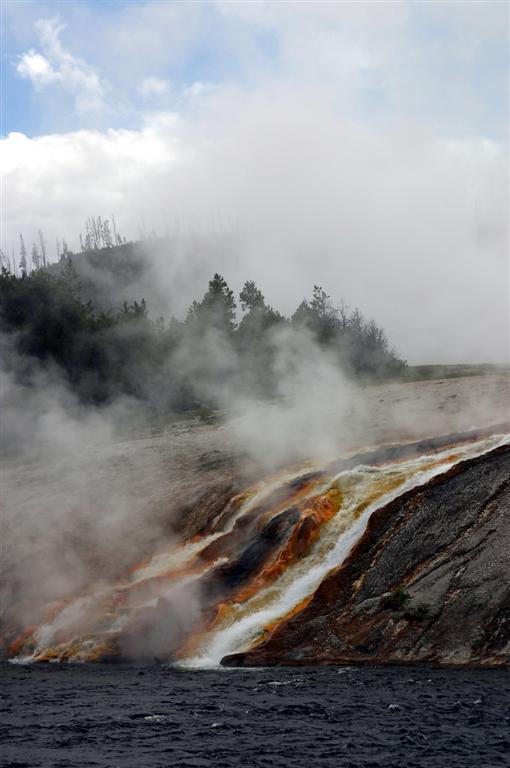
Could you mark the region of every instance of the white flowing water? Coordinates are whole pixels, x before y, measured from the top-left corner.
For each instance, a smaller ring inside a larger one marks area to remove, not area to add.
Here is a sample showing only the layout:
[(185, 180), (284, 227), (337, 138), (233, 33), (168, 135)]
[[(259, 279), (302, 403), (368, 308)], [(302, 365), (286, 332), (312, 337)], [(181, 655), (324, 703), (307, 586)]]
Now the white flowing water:
[[(158, 588), (156, 595), (140, 599), (134, 594), (128, 599), (128, 607), (137, 609), (154, 607), (161, 597), (168, 598), (178, 589), (188, 586), (225, 560), (222, 556), (212, 562), (204, 561), (194, 574), (185, 573), (186, 567), (191, 565), (195, 558), (213, 542), (233, 530), (238, 520), (258, 505), (263, 503), (272, 493), (283, 485), (301, 476), (306, 469), (282, 474), (256, 486), (235, 512), (218, 530), (195, 541), (175, 546), (164, 552), (159, 552), (134, 570), (126, 580), (110, 585), (101, 585), (88, 595), (78, 597), (56, 611), (51, 621), (40, 625), (33, 633), (34, 644), (32, 653), (18, 657), (12, 661), (29, 662), (45, 655), (47, 650), (59, 644), (58, 636), (67, 636), (72, 638), (59, 646), (62, 653), (72, 647), (70, 658), (77, 660), (85, 659), (110, 636), (116, 635), (126, 627), (131, 617), (131, 610), (108, 611), (106, 617), (103, 606), (116, 595), (130, 592), (132, 588), (169, 574), (167, 583)], [(88, 624), (92, 636), (85, 641), (75, 642)], [(101, 627), (100, 631), (94, 628), (99, 618)]]
[[(187, 667), (213, 667), (219, 665), (224, 656), (249, 649), (263, 638), (266, 626), (284, 617), (314, 592), (329, 573), (340, 566), (364, 532), (371, 514), (376, 510), (412, 488), (426, 483), (435, 476), (444, 473), (460, 461), (483, 454), (510, 441), (509, 437), (500, 435), (469, 444), (451, 447), (444, 451), (379, 467), (359, 466), (339, 474), (329, 482), (322, 492), (335, 487), (343, 494), (343, 501), (336, 515), (321, 527), (319, 536), (307, 556), (289, 565), (275, 581), (244, 602), (232, 605), (200, 640), (194, 654), (180, 663)], [(375, 500), (359, 514), (360, 503), (375, 496)], [(386, 492), (388, 485), (393, 487)]]
[[(364, 532), (371, 514), (377, 509), (409, 490), (427, 482), (462, 460), (481, 455), (510, 441), (510, 436), (498, 435), (475, 442), (451, 446), (444, 450), (379, 466), (359, 465), (334, 476), (323, 477), (296, 491), (301, 510), (314, 504), (330, 491), (336, 491), (333, 497), (341, 500), (338, 510), (316, 529), (317, 536), (304, 556), (294, 557), (273, 580), (254, 581), (244, 597), (226, 594), (222, 607), (212, 625), (191, 637), (187, 657), (180, 662), (183, 666), (202, 667), (218, 666), (224, 656), (251, 648), (267, 636), (267, 631), (311, 596), (329, 573), (340, 566)], [(216, 561), (197, 560), (197, 555), (213, 542), (233, 530), (240, 518), (269, 500), (274, 491), (282, 488), (284, 497), (293, 495), (287, 484), (310, 470), (308, 468), (276, 476), (252, 489), (219, 529), (196, 540), (161, 551), (132, 571), (128, 577), (113, 584), (102, 584), (64, 605), (48, 606), (47, 619), (19, 644), (18, 660), (58, 659), (83, 660), (100, 658), (108, 654), (109, 643), (129, 628), (131, 621), (145, 611), (155, 609), (155, 617), (159, 600), (173, 597), (185, 588), (193, 603), (200, 604), (200, 583), (196, 589), (192, 582), (200, 582), (208, 572), (227, 561), (228, 546), (223, 555), (220, 542)], [(281, 503), (265, 511), (261, 523), (282, 510)], [(242, 534), (239, 539), (234, 557), (238, 556), (248, 544)], [(245, 534), (252, 536), (259, 535), (248, 527)]]

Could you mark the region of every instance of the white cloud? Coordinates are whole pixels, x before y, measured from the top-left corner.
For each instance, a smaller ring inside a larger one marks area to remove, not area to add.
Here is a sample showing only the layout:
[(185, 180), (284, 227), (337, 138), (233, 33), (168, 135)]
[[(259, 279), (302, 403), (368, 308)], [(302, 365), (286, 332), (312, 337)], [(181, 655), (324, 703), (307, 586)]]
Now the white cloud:
[[(181, 92), (195, 80), (263, 87), (281, 81), (306, 84), (329, 90), (330, 98), (341, 102), (344, 113), (356, 119), (398, 117), (434, 123), (446, 134), (471, 133), (502, 137), (506, 135), (505, 85), (508, 90), (508, 68), (504, 65), (507, 45), (508, 8), (505, 3), (470, 2), (464, 3), (395, 0), (378, 3), (341, 2), (212, 2), (177, 3), (152, 1), (120, 4), (115, 14), (98, 14), (94, 4), (67, 4), (60, 11), (68, 22), (66, 32), (67, 50), (79, 51), (86, 61), (95, 64), (114, 89), (117, 103), (108, 105), (110, 113), (117, 111), (115, 124), (134, 123), (140, 87), (145, 78), (149, 81), (141, 90), (160, 89), (150, 82), (157, 73), (157, 80), (171, 79), (170, 95), (177, 104)], [(25, 31), (31, 15), (24, 4), (10, 3), (5, 14), (14, 19), (21, 47), (30, 48), (19, 61), (21, 70), (37, 79), (37, 67), (45, 67), (47, 71), (38, 78), (39, 86), (50, 84), (60, 69), (44, 50), (38, 51)], [(46, 59), (51, 70), (43, 62), (30, 59), (36, 53)], [(35, 4), (30, 12), (42, 14)], [(51, 114), (43, 123), (51, 126)], [(55, 131), (61, 127), (54, 118)]]
[[(481, 137), (446, 142), (416, 126), (398, 123), (376, 133), (346, 120), (323, 94), (277, 87), (256, 93), (222, 88), (206, 93), (201, 107), (189, 118), (166, 112), (151, 113), (140, 130), (81, 131), (32, 139), (13, 133), (4, 142), (4, 247), (7, 252), (23, 231), (28, 242), (42, 226), (49, 242), (64, 235), (73, 248), (86, 216), (114, 214), (124, 235), (136, 238), (140, 221), (161, 232), (176, 221), (197, 231), (236, 225), (236, 265), (215, 261), (210, 271), (221, 269), (236, 288), (242, 279), (255, 278), (271, 303), (290, 313), (314, 283), (321, 283), (332, 296), (356, 304), (382, 324), (401, 353), (412, 361), (504, 361), (508, 354), (508, 215), (507, 152), (501, 144)], [(172, 285), (173, 265), (158, 280), (161, 292)], [(184, 305), (203, 289), (195, 284), (179, 298)]]
[(104, 103), (105, 86), (94, 69), (85, 62), (75, 57), (61, 45), (60, 34), (66, 26), (59, 23), (58, 17), (52, 19), (40, 19), (35, 24), (43, 54), (31, 49), (20, 56), (17, 66), (17, 71), (20, 76), (31, 81), (35, 87), (39, 89), (52, 84), (59, 83), (65, 90), (74, 94), (76, 110), (82, 112), (101, 109)]
[[(124, 100), (117, 124), (127, 116), (140, 130), (81, 131), (32, 139), (16, 134), (6, 140), (4, 228), (7, 250), (29, 226), (45, 228), (48, 238), (77, 235), (87, 215), (115, 213), (126, 236), (137, 237), (140, 218), (160, 232), (178, 218), (185, 226), (205, 230), (215, 221), (234, 223), (239, 236), (238, 270), (227, 272), (227, 279), (256, 278), (272, 303), (289, 312), (317, 281), (336, 298), (343, 297), (380, 320), (401, 352), (412, 360), (504, 360), (508, 354), (508, 178), (507, 151), (497, 110), (505, 102), (508, 73), (497, 80), (490, 52), (499, 50), (509, 10), (500, 4), (375, 3), (184, 3), (128, 3), (92, 34), (82, 35), (87, 60), (98, 62)], [(61, 47), (61, 27), (54, 20), (38, 22), (42, 51), (31, 49), (20, 58), (17, 71), (41, 89), (59, 83), (74, 93), (102, 100), (106, 87), (96, 71)], [(128, 104), (136, 91), (160, 110), (139, 114)], [(465, 66), (482, 55), (484, 83)], [(69, 27), (70, 48), (78, 51), (77, 31)], [(146, 73), (168, 74), (171, 82)], [(89, 7), (89, 25), (98, 23)], [(174, 112), (164, 111), (171, 96)]]
[(139, 92), (144, 98), (156, 97), (164, 95), (169, 92), (169, 83), (167, 80), (151, 76), (144, 79), (140, 85)]
[(54, 70), (50, 62), (42, 55), (32, 49), (22, 55), (17, 66), (17, 70), (21, 77), (31, 80), (35, 87), (39, 88), (50, 83), (60, 80), (60, 74)]

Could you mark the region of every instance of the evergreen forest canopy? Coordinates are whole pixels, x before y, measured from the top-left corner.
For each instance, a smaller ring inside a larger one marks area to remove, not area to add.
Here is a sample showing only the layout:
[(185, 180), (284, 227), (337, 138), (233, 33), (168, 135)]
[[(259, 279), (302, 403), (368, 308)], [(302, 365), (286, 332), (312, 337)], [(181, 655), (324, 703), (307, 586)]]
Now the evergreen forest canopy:
[(321, 286), (314, 286), (311, 298), (302, 301), (290, 318), (286, 318), (266, 303), (264, 296), (256, 283), (248, 279), (239, 295), (241, 319), (237, 319), (237, 303), (233, 292), (220, 274), (214, 274), (201, 300), (194, 301), (183, 318), (152, 319), (144, 299), (105, 312), (83, 298), (79, 279), (71, 256), (66, 256), (58, 272), (43, 267), (17, 275), (4, 265), (0, 277), (0, 324), (4, 364), (26, 385), (41, 366), (47, 370), (58, 370), (82, 402), (99, 404), (111, 402), (118, 395), (128, 395), (143, 401), (155, 412), (180, 411), (217, 403), (215, 392), (233, 387), (236, 393), (269, 399), (278, 394), (282, 346), (290, 350), (286, 360), (287, 372), (292, 371), (292, 356), (308, 355), (311, 342), (349, 375), (383, 378), (399, 375), (406, 365), (390, 347), (384, 331), (372, 320), (367, 321), (358, 309), (348, 312), (343, 305), (337, 308)]

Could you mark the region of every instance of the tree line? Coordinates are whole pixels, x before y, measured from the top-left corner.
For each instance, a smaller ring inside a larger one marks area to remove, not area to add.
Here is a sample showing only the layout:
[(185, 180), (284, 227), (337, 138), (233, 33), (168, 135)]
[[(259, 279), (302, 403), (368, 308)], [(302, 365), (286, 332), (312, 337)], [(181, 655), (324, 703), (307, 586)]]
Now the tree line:
[(80, 284), (71, 258), (67, 258), (59, 274), (42, 269), (17, 276), (4, 265), (0, 275), (0, 329), (9, 343), (4, 364), (13, 364), (8, 350), (18, 353), (15, 357), (25, 363), (14, 372), (28, 380), (31, 374), (31, 362), (59, 370), (82, 402), (105, 403), (120, 395), (127, 395), (140, 399), (157, 412), (188, 409), (213, 403), (215, 389), (229, 386), (261, 398), (274, 396), (278, 388), (278, 338), (293, 337), (297, 354), (306, 354), (306, 343), (313, 342), (351, 376), (386, 377), (399, 375), (406, 365), (391, 348), (384, 332), (373, 320), (366, 320), (358, 309), (349, 312), (343, 303), (337, 308), (321, 286), (314, 286), (311, 297), (303, 300), (289, 319), (270, 306), (255, 281), (246, 281), (238, 297), (242, 317), (238, 321), (236, 296), (222, 276), (215, 273), (202, 298), (193, 302), (183, 318), (172, 317), (167, 321), (151, 318), (144, 299), (106, 312), (97, 310), (90, 301), (85, 303), (80, 295)]
[[(16, 276), (27, 275), (42, 268), (46, 268), (53, 261), (49, 256), (47, 243), (43, 231), (39, 229), (37, 235), (37, 239), (33, 241), (31, 248), (27, 248), (23, 234), (19, 234), (19, 244), (17, 253), (13, 245), (11, 256), (4, 250), (0, 250), (0, 267), (4, 267)], [(115, 218), (112, 213), (111, 220), (100, 216), (87, 218), (84, 224), (84, 232), (79, 232), (80, 252), (83, 253), (108, 249), (124, 245), (129, 241), (118, 230)], [(63, 263), (74, 255), (66, 240), (56, 237), (56, 263)]]

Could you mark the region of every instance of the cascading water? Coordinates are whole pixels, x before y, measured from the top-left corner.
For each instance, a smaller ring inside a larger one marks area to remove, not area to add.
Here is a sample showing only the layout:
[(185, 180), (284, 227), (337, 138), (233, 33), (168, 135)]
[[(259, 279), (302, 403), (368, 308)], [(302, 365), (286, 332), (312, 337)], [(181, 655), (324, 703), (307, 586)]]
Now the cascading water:
[(158, 599), (169, 595), (200, 578), (224, 559), (220, 554), (215, 560), (199, 559), (199, 555), (204, 552), (217, 540), (230, 534), (243, 517), (262, 504), (284, 484), (293, 481), (301, 472), (293, 472), (280, 475), (248, 490), (242, 497), (232, 500), (226, 508), (231, 510), (221, 525), (213, 525), (214, 531), (156, 554), (147, 561), (132, 567), (127, 578), (111, 586), (102, 586), (65, 604), (58, 603), (49, 605), (46, 611), (47, 621), (38, 626), (29, 626), (11, 645), (9, 652), (10, 660), (22, 663), (34, 661), (75, 661), (98, 660), (111, 654), (109, 641), (123, 631), (136, 612), (153, 606)]
[[(45, 622), (28, 628), (10, 645), (9, 657), (22, 661), (53, 660), (97, 660), (128, 654), (127, 649), (147, 647), (147, 655), (161, 655), (187, 666), (217, 666), (224, 656), (254, 647), (286, 616), (302, 609), (329, 572), (339, 567), (362, 535), (373, 511), (412, 489), (445, 472), (460, 461), (482, 455), (509, 441), (509, 436), (498, 435), (380, 464), (359, 463), (337, 472), (323, 471), (289, 473), (262, 484), (231, 501), (203, 535), (156, 555), (133, 569), (127, 577), (115, 584), (97, 588), (64, 605), (49, 605)], [(157, 633), (157, 654), (150, 643)], [(192, 615), (191, 619), (182, 621), (183, 612)], [(194, 614), (188, 607), (195, 602)], [(172, 634), (177, 623), (180, 630)]]
[(336, 487), (342, 495), (342, 503), (336, 515), (322, 526), (319, 539), (312, 545), (308, 556), (289, 565), (278, 579), (258, 592), (244, 603), (233, 603), (198, 642), (196, 654), (182, 661), (186, 666), (206, 667), (218, 665), (224, 656), (246, 650), (265, 637), (267, 628), (293, 611), (311, 596), (326, 576), (342, 562), (362, 535), (372, 512), (414, 487), (427, 482), (435, 476), (447, 471), (459, 461), (479, 455), (496, 447), (506, 441), (497, 437), (437, 454), (423, 456), (393, 465), (379, 467), (361, 466), (341, 473), (327, 483), (318, 493), (324, 493)]

